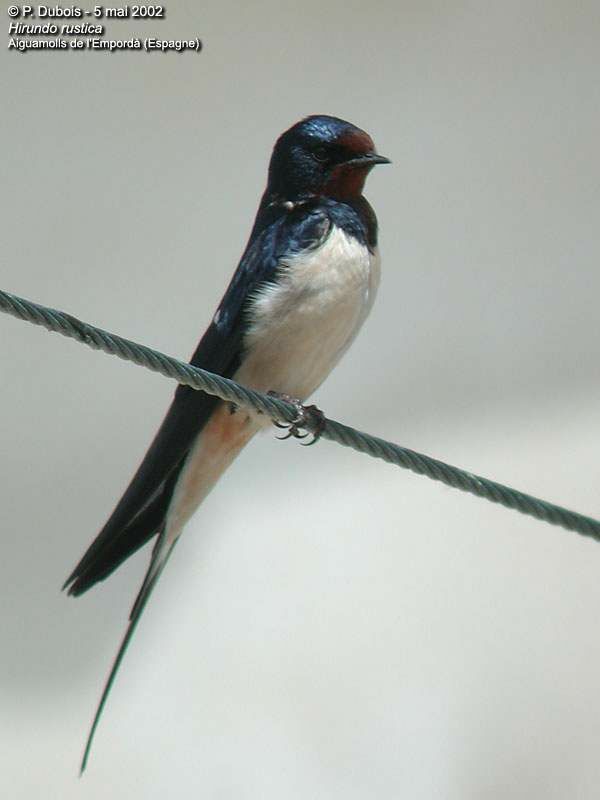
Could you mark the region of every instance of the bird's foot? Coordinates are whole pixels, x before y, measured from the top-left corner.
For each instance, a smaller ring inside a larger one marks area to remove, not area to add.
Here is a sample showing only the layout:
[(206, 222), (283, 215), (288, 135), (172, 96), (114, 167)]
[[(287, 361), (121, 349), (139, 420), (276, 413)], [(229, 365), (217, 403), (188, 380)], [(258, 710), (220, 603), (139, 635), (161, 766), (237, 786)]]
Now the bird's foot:
[(278, 428), (288, 430), (284, 436), (276, 437), (280, 440), (284, 440), (292, 437), (296, 439), (304, 439), (311, 435), (313, 436), (310, 442), (300, 442), (304, 446), (310, 446), (316, 443), (320, 438), (325, 425), (325, 416), (321, 410), (315, 405), (306, 406), (298, 399), (286, 394), (273, 391), (269, 391), (268, 395), (293, 405), (296, 410), (296, 417), (289, 423), (274, 422), (273, 424)]

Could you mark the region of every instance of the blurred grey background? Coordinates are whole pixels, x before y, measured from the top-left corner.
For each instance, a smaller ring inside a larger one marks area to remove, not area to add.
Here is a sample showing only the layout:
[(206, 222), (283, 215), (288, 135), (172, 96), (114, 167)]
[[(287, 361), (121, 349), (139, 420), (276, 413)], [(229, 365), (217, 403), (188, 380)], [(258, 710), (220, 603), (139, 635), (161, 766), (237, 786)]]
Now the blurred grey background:
[[(174, 388), (168, 380), (0, 315), (1, 435), (0, 780), (9, 798), (360, 798), (596, 798), (599, 784), (600, 545), (324, 442), (308, 450), (265, 434), (244, 453), (190, 524), (139, 628), (102, 721), (87, 774), (78, 782), (77, 767), (93, 710), (146, 565), (147, 551), (77, 602), (59, 593), (62, 582), (109, 514), (158, 425)], [(600, 516), (599, 409), (600, 7), (597, 2), (408, 2), (168, 3), (165, 22), (107, 21), (110, 36), (202, 37), (202, 54), (17, 53), (6, 50), (8, 19), (3, 2), (1, 169), (2, 287), (186, 359), (214, 311), (248, 236), (275, 136), (307, 113), (333, 113), (366, 128), (394, 164), (370, 176), (367, 195), (379, 214), (384, 273), (376, 309), (354, 347), (315, 399), (330, 416), (591, 515)]]

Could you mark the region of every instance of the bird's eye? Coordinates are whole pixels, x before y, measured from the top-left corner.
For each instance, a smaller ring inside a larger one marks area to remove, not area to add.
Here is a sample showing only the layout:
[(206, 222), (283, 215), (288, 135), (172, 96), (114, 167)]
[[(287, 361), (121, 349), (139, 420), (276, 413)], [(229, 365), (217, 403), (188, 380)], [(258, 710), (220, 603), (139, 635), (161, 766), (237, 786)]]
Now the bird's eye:
[(328, 153), (326, 147), (317, 147), (313, 152), (313, 156), (316, 160), (320, 162), (324, 162), (328, 160)]

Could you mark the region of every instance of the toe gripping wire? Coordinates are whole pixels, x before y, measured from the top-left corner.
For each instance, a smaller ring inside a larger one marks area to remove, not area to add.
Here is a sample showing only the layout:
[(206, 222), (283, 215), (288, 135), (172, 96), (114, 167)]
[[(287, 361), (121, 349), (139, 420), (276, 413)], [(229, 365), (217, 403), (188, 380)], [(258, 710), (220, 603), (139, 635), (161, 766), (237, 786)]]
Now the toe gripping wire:
[(311, 442), (299, 442), (304, 446), (312, 446), (320, 439), (325, 427), (326, 419), (322, 411), (316, 405), (305, 406), (299, 400), (288, 395), (270, 391), (267, 396), (279, 399), (292, 405), (296, 410), (296, 414), (292, 421), (283, 423), (273, 419), (273, 424), (278, 428), (287, 430), (286, 435), (275, 437), (279, 440), (285, 440), (292, 437), (299, 440), (305, 439), (312, 434)]

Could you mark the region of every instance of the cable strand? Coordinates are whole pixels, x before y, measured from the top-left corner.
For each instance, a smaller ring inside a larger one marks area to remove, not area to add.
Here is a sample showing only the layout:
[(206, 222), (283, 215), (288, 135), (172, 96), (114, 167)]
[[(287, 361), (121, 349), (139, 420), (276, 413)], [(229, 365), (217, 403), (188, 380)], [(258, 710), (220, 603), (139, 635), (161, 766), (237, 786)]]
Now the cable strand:
[[(186, 363), (146, 346), (105, 331), (64, 312), (44, 306), (0, 290), (0, 311), (24, 321), (38, 325), (95, 349), (131, 362), (196, 389), (267, 415), (275, 422), (291, 424), (298, 413), (293, 405), (282, 400), (247, 388), (231, 380)], [(393, 443), (370, 435), (325, 417), (318, 425), (321, 437), (400, 467), (543, 521), (600, 541), (600, 521), (532, 496)], [(307, 429), (314, 433), (316, 429), (309, 419)]]

